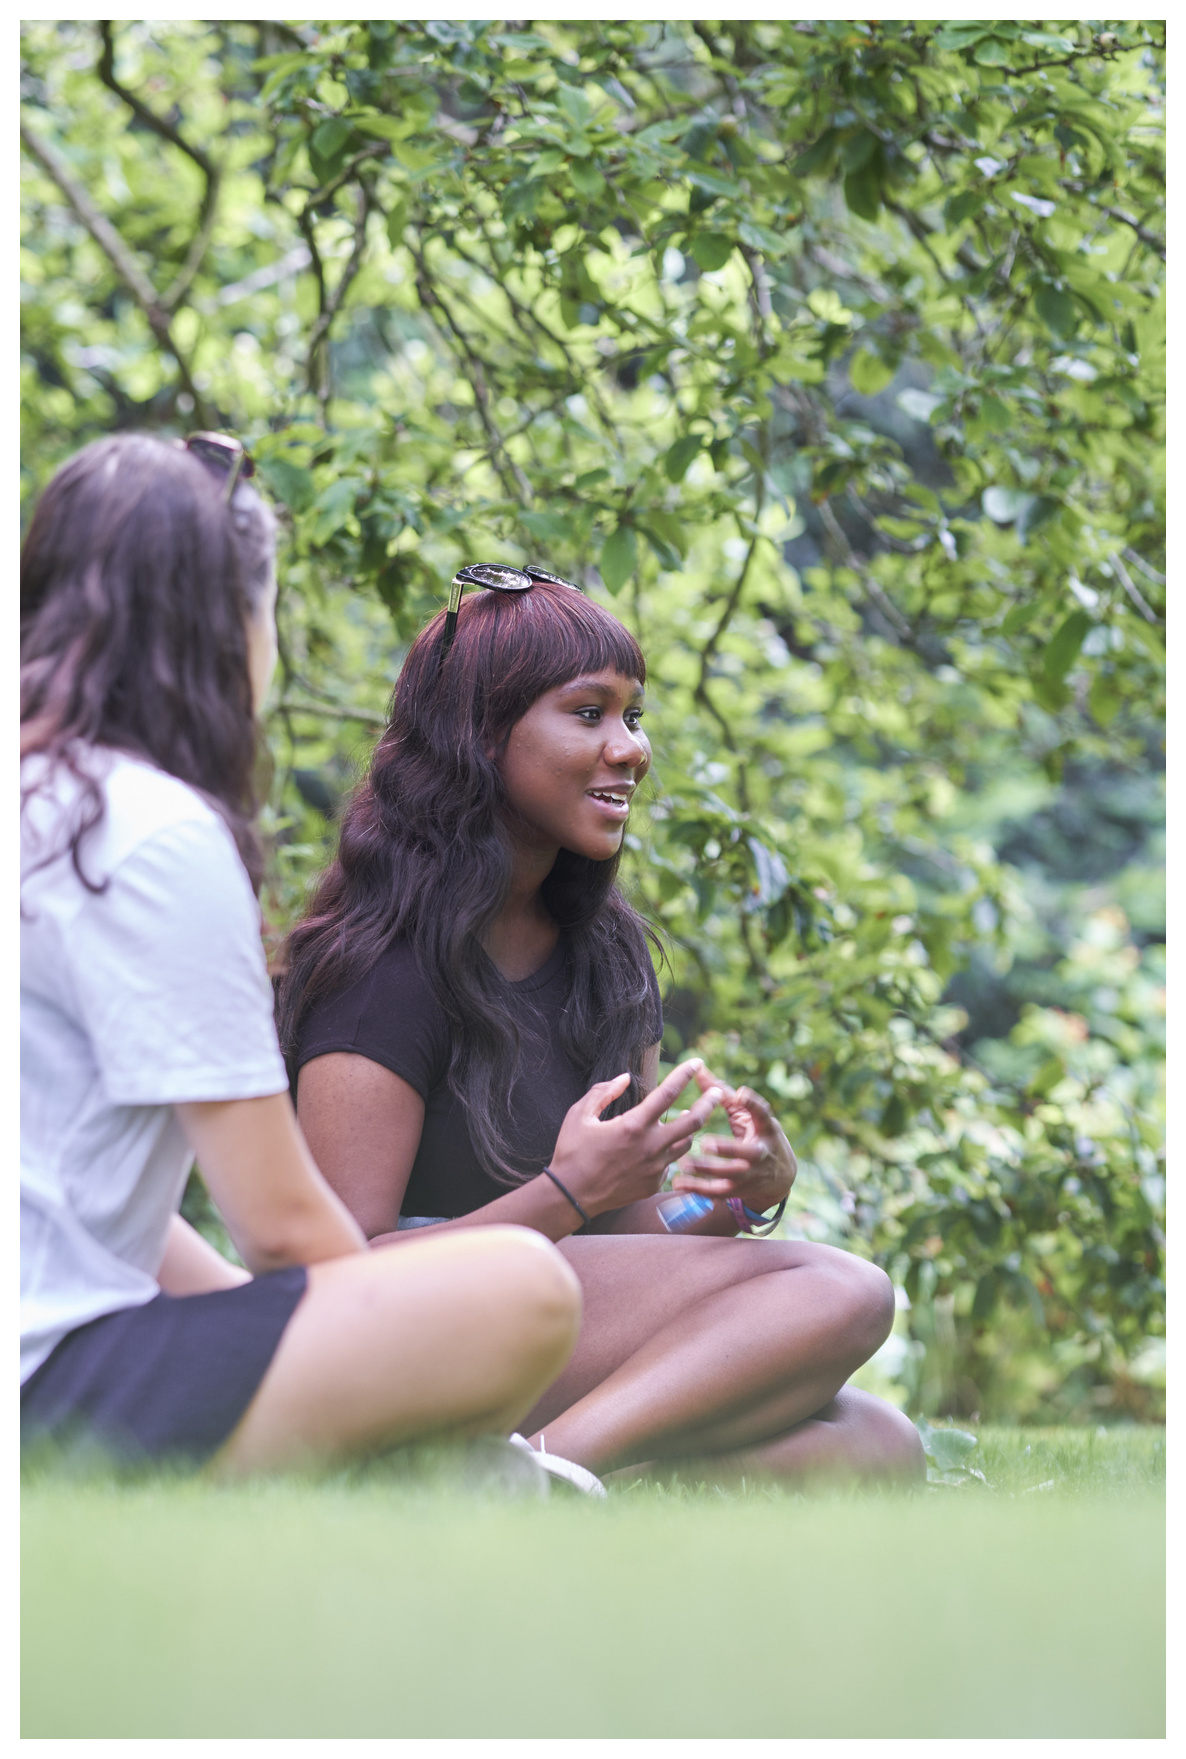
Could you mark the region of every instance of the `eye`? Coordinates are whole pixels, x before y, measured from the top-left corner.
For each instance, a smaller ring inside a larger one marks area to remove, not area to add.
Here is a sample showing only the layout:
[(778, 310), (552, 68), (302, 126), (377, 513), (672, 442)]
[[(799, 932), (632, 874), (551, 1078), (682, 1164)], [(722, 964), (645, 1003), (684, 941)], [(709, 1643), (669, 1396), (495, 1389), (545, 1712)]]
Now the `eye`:
[(627, 710), (624, 717), (626, 724), (631, 730), (635, 730), (639, 727), (642, 718), (645, 712), (642, 708), (632, 708)]
[(574, 712), (588, 724), (592, 725), (598, 723), (602, 716), (602, 709), (598, 706), (589, 705)]

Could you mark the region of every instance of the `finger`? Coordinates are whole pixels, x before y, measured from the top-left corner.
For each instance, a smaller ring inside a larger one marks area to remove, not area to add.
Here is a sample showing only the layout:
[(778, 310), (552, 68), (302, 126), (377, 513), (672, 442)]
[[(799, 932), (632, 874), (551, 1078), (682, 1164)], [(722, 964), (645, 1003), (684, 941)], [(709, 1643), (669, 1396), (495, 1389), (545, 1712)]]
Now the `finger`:
[(736, 1194), (737, 1188), (733, 1180), (722, 1178), (711, 1178), (701, 1175), (682, 1172), (672, 1179), (672, 1191), (689, 1191), (717, 1197), (728, 1197)]
[(704, 1154), (740, 1158), (749, 1166), (755, 1166), (771, 1158), (772, 1150), (765, 1141), (755, 1139), (747, 1141), (706, 1135), (701, 1141), (700, 1152)]
[(695, 1078), (703, 1094), (713, 1085), (721, 1090), (723, 1097), (723, 1103), (730, 1103), (734, 1096), (734, 1091), (729, 1084), (710, 1070), (707, 1065), (701, 1063), (700, 1069), (696, 1073)]
[(631, 1078), (630, 1072), (625, 1072), (609, 1080), (597, 1083), (590, 1089), (580, 1102), (583, 1114), (589, 1118), (597, 1118), (617, 1098), (628, 1088)]
[(764, 1097), (748, 1087), (742, 1087), (737, 1092), (736, 1099), (750, 1114), (757, 1128), (764, 1133), (778, 1127), (777, 1120), (770, 1104)]
[(633, 1109), (640, 1122), (647, 1123), (657, 1120), (673, 1104), (690, 1080), (694, 1078), (703, 1067), (702, 1058), (692, 1058), (678, 1065)]
[(752, 1173), (752, 1168), (746, 1161), (703, 1160), (698, 1156), (685, 1159), (683, 1164), (689, 1172), (694, 1172), (709, 1177), (721, 1177), (733, 1180), (743, 1178), (750, 1182), (749, 1177)]
[(681, 1136), (690, 1139), (720, 1102), (720, 1089), (713, 1087), (687, 1110), (661, 1129), (660, 1139), (668, 1149)]

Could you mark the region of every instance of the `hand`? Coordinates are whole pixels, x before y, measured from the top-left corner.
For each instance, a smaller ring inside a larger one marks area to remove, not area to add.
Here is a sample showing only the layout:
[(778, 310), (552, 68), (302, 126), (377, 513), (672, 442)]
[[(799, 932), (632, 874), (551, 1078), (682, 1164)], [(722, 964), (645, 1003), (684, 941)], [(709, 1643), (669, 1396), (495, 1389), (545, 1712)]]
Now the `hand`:
[[(600, 1114), (628, 1088), (628, 1073), (595, 1085), (565, 1116), (550, 1164), (554, 1172), (572, 1192), (590, 1216), (650, 1197), (658, 1191), (668, 1166), (686, 1152), (693, 1137), (724, 1096), (724, 1086), (713, 1079), (700, 1080), (706, 1072), (699, 1058), (678, 1065), (654, 1090), (627, 1113), (605, 1121)], [(703, 1088), (702, 1096), (687, 1110), (665, 1125), (659, 1120), (693, 1076)]]
[(764, 1212), (787, 1197), (797, 1173), (796, 1157), (767, 1100), (747, 1087), (733, 1090), (704, 1068), (696, 1077), (701, 1087), (711, 1086), (722, 1093), (721, 1104), (729, 1119), (732, 1137), (704, 1137), (697, 1153), (681, 1159), (679, 1172), (672, 1182), (674, 1190), (693, 1191), (720, 1198), (738, 1197), (751, 1209)]

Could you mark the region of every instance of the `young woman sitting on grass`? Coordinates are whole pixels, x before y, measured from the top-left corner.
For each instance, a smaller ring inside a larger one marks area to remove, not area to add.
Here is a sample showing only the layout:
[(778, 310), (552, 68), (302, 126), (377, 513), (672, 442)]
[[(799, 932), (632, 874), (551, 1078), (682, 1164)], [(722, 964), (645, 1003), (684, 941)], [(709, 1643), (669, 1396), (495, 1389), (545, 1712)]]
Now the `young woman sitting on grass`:
[[(361, 1228), (322, 1177), (296, 1125), (275, 1032), (255, 894), (261, 856), (252, 825), (256, 718), (275, 660), (273, 518), (242, 478), (251, 471), (235, 441), (196, 435), (183, 447), (130, 434), (91, 444), (58, 472), (40, 500), (22, 552), (21, 1355), (23, 1440), (84, 1434), (120, 1456), (208, 1460), (229, 1473), (365, 1454), (416, 1438), (512, 1430), (564, 1366), (577, 1333), (580, 1295), (572, 1271), (538, 1229), (507, 1227), (422, 1239), (409, 1250), (368, 1252)], [(249, 1271), (227, 1263), (177, 1215), (193, 1154)]]
[[(796, 1171), (793, 1153), (767, 1102), (745, 1087), (734, 1092), (693, 1060), (656, 1085), (662, 1014), (644, 926), (614, 885), (630, 804), (651, 763), (641, 723), (645, 661), (634, 639), (616, 619), (548, 572), (480, 565), (457, 576), (450, 612), (437, 615), (411, 647), (367, 776), (343, 812), (339, 852), (289, 941), (280, 1030), (297, 1084), (298, 1116), (316, 1159), (373, 1244), (473, 1236), (496, 1224), (518, 1222), (557, 1242), (581, 1282), (585, 1313), (576, 1352), (528, 1417), (533, 1442), (598, 1471), (688, 1464), (714, 1478), (757, 1473), (919, 1477), (924, 1461), (914, 1426), (891, 1406), (845, 1384), (889, 1333), (894, 1295), (883, 1271), (847, 1252), (799, 1241), (737, 1239), (785, 1201)], [(675, 1188), (712, 1199), (686, 1233), (665, 1229), (672, 1198), (657, 1195), (675, 1151), (662, 1115), (693, 1074), (703, 1091), (696, 1110), (723, 1105), (730, 1129), (681, 1163)], [(485, 590), (455, 605), (467, 583)]]

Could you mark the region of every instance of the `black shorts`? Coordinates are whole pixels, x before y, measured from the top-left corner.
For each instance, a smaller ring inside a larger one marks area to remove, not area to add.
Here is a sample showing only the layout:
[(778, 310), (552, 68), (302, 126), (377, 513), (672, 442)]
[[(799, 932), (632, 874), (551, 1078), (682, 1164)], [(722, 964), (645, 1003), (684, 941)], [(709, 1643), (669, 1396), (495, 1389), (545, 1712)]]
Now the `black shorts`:
[(21, 1387), (21, 1446), (35, 1441), (87, 1439), (124, 1461), (173, 1460), (198, 1464), (213, 1455), (233, 1432), (255, 1394), (308, 1282), (304, 1267), (293, 1267), (266, 1274), (234, 1288), (181, 1297), (161, 1293), (146, 1303), (102, 1316), (71, 1331)]

